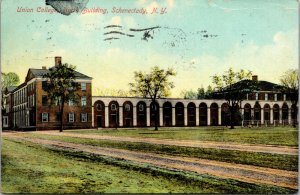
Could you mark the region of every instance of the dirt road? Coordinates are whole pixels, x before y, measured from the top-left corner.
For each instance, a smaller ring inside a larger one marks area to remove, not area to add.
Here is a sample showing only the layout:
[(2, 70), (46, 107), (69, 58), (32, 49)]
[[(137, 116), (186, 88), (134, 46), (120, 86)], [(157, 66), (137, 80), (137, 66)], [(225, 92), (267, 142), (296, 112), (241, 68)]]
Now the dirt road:
[(275, 154), (279, 154), (298, 155), (298, 148), (294, 147), (280, 146), (271, 145), (251, 144), (243, 144), (219, 142), (200, 141), (190, 140), (159, 139), (155, 138), (128, 137), (123, 137), (101, 135), (89, 134), (83, 134), (63, 132), (62, 133), (51, 131), (39, 131), (34, 133), (50, 135), (63, 136), (92, 139), (107, 140), (120, 141), (135, 142), (139, 142), (153, 144), (169, 145), (180, 146), (192, 147), (205, 148), (211, 148), (220, 149), (233, 150), (253, 152), (268, 153)]
[(176, 169), (195, 172), (199, 174), (207, 174), (217, 176), (223, 178), (230, 178), (245, 182), (252, 183), (268, 184), (295, 189), (298, 187), (297, 182), (298, 174), (297, 172), (289, 171), (246, 165), (231, 163), (220, 162), (211, 160), (183, 157), (176, 157), (168, 155), (160, 155), (151, 153), (139, 152), (135, 152), (127, 150), (100, 147), (59, 141), (55, 141), (17, 136), (13, 134), (5, 134), (4, 137), (8, 137), (11, 139), (20, 139), (43, 145), (66, 149), (76, 151), (81, 151), (94, 154), (108, 156), (115, 158), (128, 160), (140, 163), (148, 163), (160, 167), (171, 169)]

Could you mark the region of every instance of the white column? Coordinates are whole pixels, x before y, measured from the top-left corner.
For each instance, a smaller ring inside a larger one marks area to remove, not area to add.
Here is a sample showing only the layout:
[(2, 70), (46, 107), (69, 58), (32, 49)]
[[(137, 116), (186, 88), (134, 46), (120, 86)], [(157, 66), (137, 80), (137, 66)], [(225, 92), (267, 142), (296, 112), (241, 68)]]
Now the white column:
[(137, 107), (135, 106), (133, 106), (133, 126), (137, 126)]
[(273, 124), (274, 122), (273, 112), (273, 108), (270, 108), (270, 124)]
[(279, 124), (282, 124), (282, 110), (283, 109), (279, 108)]
[(210, 107), (208, 107), (207, 110), (207, 125), (210, 126), (211, 124), (211, 119), (210, 116), (211, 118), (210, 114), (211, 116), (210, 111)]
[(105, 127), (109, 127), (109, 107), (107, 106), (105, 106)]
[(265, 109), (261, 108), (261, 125), (264, 124), (264, 110)]
[(288, 124), (291, 124), (291, 106), (288, 110)]
[(187, 107), (184, 107), (184, 126), (188, 126), (188, 112), (187, 114), (188, 110)]
[(199, 107), (196, 107), (196, 126), (199, 126)]
[(163, 107), (159, 107), (159, 117), (160, 121), (159, 119), (159, 125), (162, 126), (163, 126)]
[(175, 107), (172, 107), (172, 126), (176, 126), (176, 116), (175, 113), (176, 115), (175, 111)]
[(122, 127), (123, 125), (123, 108), (121, 105), (119, 108), (119, 127)]
[(221, 125), (222, 118), (220, 117), (222, 117), (221, 114), (221, 107), (219, 107), (218, 110), (218, 125)]
[(242, 128), (244, 125), (244, 108), (240, 108), (242, 117)]
[(150, 124), (150, 107), (146, 107), (146, 115), (147, 125), (149, 128)]

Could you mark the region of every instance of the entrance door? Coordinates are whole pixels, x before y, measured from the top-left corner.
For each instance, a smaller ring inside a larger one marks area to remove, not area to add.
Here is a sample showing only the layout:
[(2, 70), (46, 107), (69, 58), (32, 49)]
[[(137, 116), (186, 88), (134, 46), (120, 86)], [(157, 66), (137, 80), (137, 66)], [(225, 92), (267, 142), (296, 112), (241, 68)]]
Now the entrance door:
[(102, 127), (102, 116), (97, 116), (97, 127)]

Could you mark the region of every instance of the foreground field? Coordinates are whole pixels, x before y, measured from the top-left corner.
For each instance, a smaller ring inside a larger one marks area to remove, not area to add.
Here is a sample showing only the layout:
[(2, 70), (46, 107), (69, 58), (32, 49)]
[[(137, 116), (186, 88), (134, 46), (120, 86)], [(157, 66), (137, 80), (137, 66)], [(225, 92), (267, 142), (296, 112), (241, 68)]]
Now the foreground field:
[[(264, 144), (277, 143), (273, 146), (258, 145), (260, 150), (252, 151), (257, 145), (242, 144), (235, 138), (231, 138), (236, 142), (215, 141), (218, 147), (203, 148), (203, 145), (192, 147), (202, 141), (210, 142), (204, 137), (197, 140), (191, 136), (191, 131), (201, 134), (206, 134), (208, 129), (189, 129), (187, 135), (183, 136), (185, 130), (174, 130), (173, 140), (163, 136), (171, 129), (164, 129), (158, 133), (145, 129), (136, 131), (132, 130), (98, 130), (66, 131), (64, 133), (50, 132), (4, 133), (2, 146), (2, 192), (7, 193), (116, 193), (199, 193), (293, 193), (297, 191), (298, 156), (296, 138), (297, 132), (293, 129), (284, 129), (288, 132), (282, 132), (279, 128), (274, 130), (274, 137), (272, 129), (257, 129), (260, 134), (255, 136), (258, 142), (266, 141), (266, 135), (270, 140)], [(242, 134), (240, 139), (249, 140), (250, 132), (243, 133), (243, 129), (238, 129), (234, 134)], [(190, 140), (191, 145), (184, 146), (173, 144), (171, 140), (175, 142)], [(293, 137), (294, 141), (278, 140), (284, 137)], [(213, 129), (218, 137), (221, 133), (219, 129)], [(222, 130), (223, 134), (230, 134), (231, 130)], [(165, 140), (165, 143), (161, 142), (158, 144), (152, 141)], [(155, 138), (146, 138), (150, 135), (159, 137)], [(226, 139), (230, 139), (230, 135), (225, 135)], [(132, 139), (128, 140), (129, 135)]]

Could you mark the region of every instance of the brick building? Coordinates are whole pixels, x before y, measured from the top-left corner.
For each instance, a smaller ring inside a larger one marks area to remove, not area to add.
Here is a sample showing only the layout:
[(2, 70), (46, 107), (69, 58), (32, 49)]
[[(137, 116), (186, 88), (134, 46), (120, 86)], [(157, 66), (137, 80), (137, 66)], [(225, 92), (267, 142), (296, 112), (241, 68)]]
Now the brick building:
[[(49, 69), (42, 67), (42, 69), (29, 69), (24, 83), (16, 87), (11, 87), (4, 90), (4, 109), (2, 114), (3, 116), (3, 127), (9, 129), (34, 129), (39, 130), (54, 129), (58, 129), (60, 124), (60, 114), (58, 104), (50, 104), (50, 100), (48, 100), (47, 93), (44, 88), (47, 84), (47, 80), (42, 76), (49, 72)], [(80, 89), (76, 91), (80, 98), (79, 103), (75, 105), (72, 101), (65, 104), (64, 113), (64, 128), (92, 128), (92, 99), (91, 94), (92, 78), (76, 71), (75, 74), (76, 78), (74, 82), (79, 83)], [(61, 57), (55, 57), (55, 66), (59, 66), (61, 63)]]

